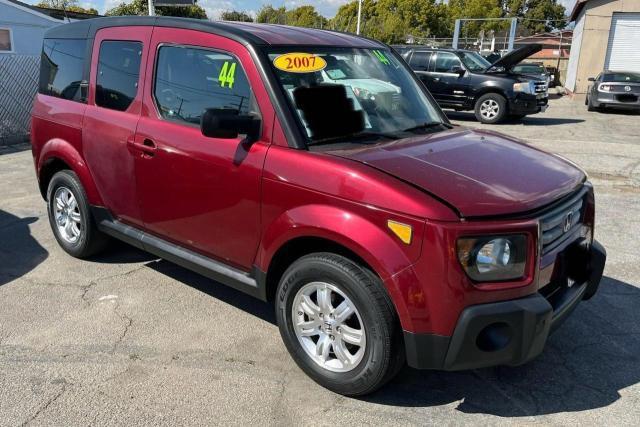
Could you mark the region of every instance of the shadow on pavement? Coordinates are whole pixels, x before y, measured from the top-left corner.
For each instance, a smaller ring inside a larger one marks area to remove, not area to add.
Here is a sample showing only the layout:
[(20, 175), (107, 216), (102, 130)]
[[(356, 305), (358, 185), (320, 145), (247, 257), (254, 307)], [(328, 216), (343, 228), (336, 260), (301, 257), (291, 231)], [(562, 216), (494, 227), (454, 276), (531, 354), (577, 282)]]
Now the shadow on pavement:
[[(412, 407), (428, 407), (458, 403), (457, 410), (467, 413), (479, 413), (507, 417), (519, 417), (588, 410), (608, 406), (620, 398), (620, 390), (640, 382), (640, 309), (640, 290), (637, 286), (604, 276), (599, 291), (594, 298), (581, 304), (560, 329), (550, 337), (543, 353), (530, 363), (517, 367), (499, 367), (457, 372), (421, 371), (405, 367), (393, 381), (374, 394), (363, 398), (364, 401), (384, 405)], [(273, 306), (164, 260), (147, 262), (147, 267), (272, 324), (276, 324)]]
[(529, 364), (517, 367), (501, 367), (459, 372), (420, 371), (406, 368), (389, 385), (364, 400), (386, 405), (420, 407), (458, 403), (457, 410), (467, 413), (480, 413), (506, 417), (517, 417), (580, 411), (608, 406), (620, 398), (620, 390), (640, 382), (640, 312), (636, 309), (640, 304), (640, 290), (636, 287), (609, 277), (604, 277), (598, 293), (593, 299), (583, 302), (561, 328), (551, 336), (543, 353)]
[(28, 225), (37, 221), (38, 217), (30, 217), (20, 218), (0, 209), (0, 286), (21, 276), (29, 272), (48, 257), (48, 253), (36, 240), (31, 234)]
[(148, 267), (187, 285), (195, 289), (235, 307), (274, 325), (276, 324), (276, 320), (273, 305), (262, 301), (236, 290), (172, 263), (161, 259), (160, 261), (147, 264)]
[[(537, 117), (536, 114), (519, 119), (508, 119), (501, 123), (496, 124), (491, 126), (509, 125), (521, 123), (526, 126), (532, 125), (535, 126), (548, 126), (581, 123), (586, 120), (581, 119), (563, 118)], [(473, 112), (449, 111), (445, 111), (448, 118), (452, 120), (478, 122)]]

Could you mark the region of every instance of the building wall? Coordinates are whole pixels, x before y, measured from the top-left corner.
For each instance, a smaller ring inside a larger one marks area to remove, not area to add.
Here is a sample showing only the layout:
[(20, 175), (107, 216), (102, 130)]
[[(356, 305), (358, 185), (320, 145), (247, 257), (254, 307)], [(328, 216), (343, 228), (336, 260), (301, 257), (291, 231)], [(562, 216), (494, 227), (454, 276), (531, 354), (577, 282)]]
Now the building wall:
[(6, 3), (0, 0), (0, 28), (11, 28), (13, 37), (13, 49), (15, 54), (24, 55), (40, 55), (44, 33), (49, 28), (56, 25), (62, 24), (64, 22), (51, 18), (38, 16), (34, 14), (20, 9), (10, 3)]
[(613, 12), (640, 12), (640, 0), (591, 0), (584, 6), (585, 24), (582, 39), (582, 48), (580, 53), (575, 84), (575, 89), (567, 88), (575, 93), (582, 94), (586, 93), (589, 84), (588, 77), (594, 77), (603, 70), (604, 66)]

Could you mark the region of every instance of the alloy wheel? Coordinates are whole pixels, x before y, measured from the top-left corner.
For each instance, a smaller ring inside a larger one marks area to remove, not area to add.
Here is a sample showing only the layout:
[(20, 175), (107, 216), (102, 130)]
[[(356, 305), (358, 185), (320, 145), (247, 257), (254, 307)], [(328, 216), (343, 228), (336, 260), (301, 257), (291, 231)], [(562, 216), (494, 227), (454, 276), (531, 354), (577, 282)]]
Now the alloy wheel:
[(363, 321), (354, 303), (337, 287), (331, 284), (323, 282), (312, 282), (305, 285), (297, 292), (292, 305), (292, 316), (293, 328), (300, 344), (308, 356), (321, 367), (334, 372), (348, 372), (355, 368), (363, 358), (366, 346), (366, 334)]
[(60, 235), (67, 243), (76, 244), (80, 237), (82, 232), (82, 217), (79, 206), (76, 199), (71, 190), (66, 187), (61, 187), (56, 190), (54, 197), (54, 218)]
[(499, 111), (499, 105), (494, 99), (488, 99), (481, 103), (480, 110), (480, 114), (487, 119), (493, 119), (498, 115)]

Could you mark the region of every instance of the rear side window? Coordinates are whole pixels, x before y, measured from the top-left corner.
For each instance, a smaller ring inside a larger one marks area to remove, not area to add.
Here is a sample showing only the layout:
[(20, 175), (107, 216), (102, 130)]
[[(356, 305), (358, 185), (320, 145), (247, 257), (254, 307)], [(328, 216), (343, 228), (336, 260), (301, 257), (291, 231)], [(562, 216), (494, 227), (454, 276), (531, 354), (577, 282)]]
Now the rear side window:
[(414, 52), (410, 59), (410, 65), (412, 69), (420, 71), (427, 71), (430, 59), (432, 55), (432, 52), (427, 52), (421, 51), (423, 52)]
[(39, 93), (75, 101), (85, 102), (81, 89), (81, 82), (83, 78), (83, 70), (87, 43), (86, 40), (68, 39), (45, 39), (43, 43), (43, 49), (41, 59), (41, 64), (39, 86)]
[(137, 93), (142, 51), (142, 43), (133, 41), (102, 41), (98, 59), (97, 83), (95, 101), (96, 105), (103, 107), (120, 111), (125, 111), (131, 104)]
[(235, 57), (221, 52), (197, 48), (174, 46), (164, 46), (159, 49), (157, 61), (154, 94), (159, 111), (163, 118), (176, 121), (198, 124), (205, 109), (212, 108), (237, 110), (242, 114), (246, 114), (256, 109), (247, 78), (239, 62)]

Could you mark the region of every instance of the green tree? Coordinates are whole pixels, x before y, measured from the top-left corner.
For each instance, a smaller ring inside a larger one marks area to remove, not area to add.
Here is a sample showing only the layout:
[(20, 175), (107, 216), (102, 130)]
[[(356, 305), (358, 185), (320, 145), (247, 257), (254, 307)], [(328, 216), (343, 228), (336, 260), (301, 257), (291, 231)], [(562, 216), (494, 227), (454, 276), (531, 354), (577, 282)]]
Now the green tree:
[(506, 16), (513, 17), (523, 18), (518, 24), (534, 32), (539, 32), (550, 31), (557, 28), (562, 29), (567, 25), (565, 13), (565, 7), (556, 0), (503, 0), (503, 8)]
[(328, 24), (328, 20), (319, 14), (313, 6), (305, 5), (286, 11), (286, 24), (300, 27), (319, 28), (323, 28)]
[(286, 24), (286, 12), (287, 12), (285, 7), (275, 8), (271, 5), (265, 5), (257, 13), (255, 22), (261, 23), (280, 24)]
[[(501, 0), (450, 0), (448, 4), (448, 10), (450, 29), (452, 35), (455, 20), (466, 18), (499, 18), (503, 17), (503, 12)], [(504, 21), (466, 21), (461, 29), (462, 36), (477, 37), (481, 30), (499, 30), (508, 28), (508, 22)]]
[(249, 15), (247, 13), (233, 10), (235, 11), (226, 11), (221, 13), (220, 19), (226, 21), (252, 22), (253, 22), (253, 18)]
[[(202, 19), (208, 19), (204, 9), (195, 3), (194, 5), (186, 7), (179, 7), (157, 6), (155, 9), (156, 14), (164, 16), (184, 17)], [(123, 3), (107, 11), (105, 15), (110, 16), (133, 15), (148, 15), (148, 4), (147, 0), (134, 0), (130, 3)]]
[[(361, 26), (361, 34), (365, 36), (380, 40), (389, 43), (404, 43), (409, 35), (419, 37), (437, 36), (435, 37), (449, 36), (451, 26), (448, 22), (448, 8), (446, 4), (433, 0), (363, 0)], [(356, 33), (357, 21), (358, 2), (355, 0), (342, 6), (330, 23), (331, 27), (338, 30)]]
[(76, 12), (92, 14), (98, 15), (98, 11), (94, 8), (90, 8), (86, 9), (77, 5), (77, 0), (43, 0), (38, 3), (34, 6), (52, 9), (64, 10), (72, 12)]

